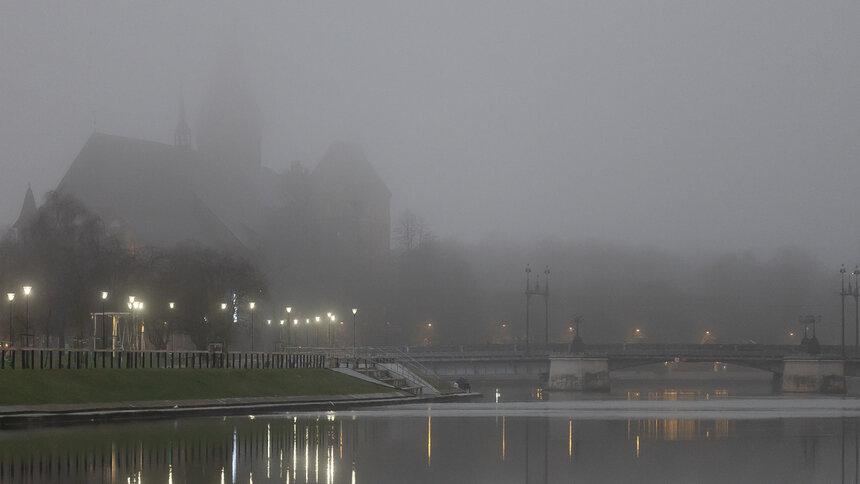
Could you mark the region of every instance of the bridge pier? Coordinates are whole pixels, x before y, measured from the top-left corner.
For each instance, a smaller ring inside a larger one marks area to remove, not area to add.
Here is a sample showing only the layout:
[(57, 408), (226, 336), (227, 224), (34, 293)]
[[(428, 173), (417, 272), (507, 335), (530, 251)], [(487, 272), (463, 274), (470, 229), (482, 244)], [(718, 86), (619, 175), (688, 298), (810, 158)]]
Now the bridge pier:
[(608, 392), (610, 388), (609, 359), (598, 357), (551, 357), (550, 362), (548, 389), (555, 390), (589, 391), (596, 392)]
[(841, 360), (809, 359), (784, 359), (782, 373), (775, 374), (775, 385), (781, 393), (811, 393), (834, 394), (844, 394), (846, 390), (845, 383), (845, 362)]

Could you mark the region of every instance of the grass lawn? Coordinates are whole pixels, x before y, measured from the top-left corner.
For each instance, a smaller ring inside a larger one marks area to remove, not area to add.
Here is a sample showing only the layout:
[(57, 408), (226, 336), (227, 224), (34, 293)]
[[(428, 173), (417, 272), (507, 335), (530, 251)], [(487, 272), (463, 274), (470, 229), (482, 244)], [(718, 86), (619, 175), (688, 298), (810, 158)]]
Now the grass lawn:
[(84, 370), (9, 370), (0, 372), (0, 405), (25, 405), (160, 400), (211, 399), (218, 398), (349, 394), (386, 392), (394, 390), (325, 369), (88, 369)]

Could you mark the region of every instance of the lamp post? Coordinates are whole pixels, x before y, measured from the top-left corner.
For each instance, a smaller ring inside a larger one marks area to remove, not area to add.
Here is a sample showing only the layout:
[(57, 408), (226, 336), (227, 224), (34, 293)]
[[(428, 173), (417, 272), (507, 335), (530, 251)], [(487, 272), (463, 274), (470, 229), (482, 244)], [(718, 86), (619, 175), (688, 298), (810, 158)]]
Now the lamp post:
[(858, 350), (858, 346), (860, 346), (860, 328), (860, 277), (860, 268), (856, 264), (854, 271), (851, 273), (854, 277), (854, 285), (852, 294), (855, 300), (855, 345), (854, 352), (856, 357)]
[(129, 301), (127, 305), (130, 311), (132, 316), (131, 327), (134, 335), (133, 337), (136, 342), (137, 339), (137, 331), (135, 327), (134, 310), (136, 307), (134, 303), (135, 301), (135, 296), (129, 296)]
[(101, 293), (102, 325), (102, 335), (103, 349), (107, 349), (106, 339), (105, 320), (105, 302), (109, 295), (108, 291), (102, 291)]
[(15, 296), (15, 293), (9, 292), (11, 293), (7, 293), (7, 297), (9, 302), (9, 337), (10, 345), (12, 345), (14, 341), (13, 335), (12, 318), (13, 304)]
[[(840, 269), (841, 279), (841, 289), (840, 293), (841, 299), (841, 345), (842, 357), (845, 358), (845, 296), (849, 295), (845, 288), (845, 276), (846, 270), (843, 264)], [(849, 281), (849, 287), (850, 285), (850, 279)]]
[[(292, 331), (289, 325), (288, 324), (287, 331), (287, 343), (289, 346), (292, 342)], [(285, 309), (287, 314), (287, 321), (289, 321), (292, 308), (291, 306), (287, 306)]]
[(25, 315), (25, 343), (26, 347), (30, 347), (29, 337), (30, 339), (29, 326), (29, 296), (33, 287), (29, 286), (23, 286), (23, 291), (25, 298), (25, 304), (26, 310)]
[(328, 330), (329, 328), (329, 341), (328, 343), (330, 348), (333, 347), (333, 343), (334, 331), (331, 326), (336, 322), (336, 317), (334, 314), (330, 314), (329, 319)]
[(306, 332), (305, 330), (306, 336), (306, 346), (309, 346), (309, 336), (310, 328), (309, 323), (310, 325), (310, 319), (308, 318), (306, 318)]
[(137, 310), (143, 310), (143, 303), (135, 300), (134, 296), (130, 296), (129, 299), (128, 308), (130, 309), (132, 317), (132, 328), (135, 333), (135, 337), (138, 351), (143, 349), (143, 330), (142, 326), (138, 328), (135, 321), (135, 314)]
[[(283, 352), (283, 343), (282, 339), (284, 330), (285, 322), (286, 321), (282, 319), (281, 321), (280, 319), (280, 324), (281, 328), (279, 330), (279, 350)], [(286, 326), (287, 331), (289, 331), (289, 326)]]
[[(167, 336), (166, 349), (170, 350), (169, 349), (170, 343), (172, 339), (171, 336), (170, 330), (170, 326), (166, 323), (168, 323), (166, 320), (165, 324), (165, 328), (167, 332)], [(173, 302), (169, 302), (168, 305), (172, 318), (172, 313), (175, 307), (175, 303)]]
[(358, 311), (358, 308), (352, 308), (353, 320), (353, 354), (355, 354), (356, 348), (356, 315)]
[(251, 352), (255, 351), (254, 350), (254, 316), (253, 311), (255, 307), (255, 302), (250, 302), (249, 304), (250, 320), (251, 342)]
[(315, 316), (315, 346), (318, 347), (319, 345), (319, 325), (321, 318), (320, 316)]

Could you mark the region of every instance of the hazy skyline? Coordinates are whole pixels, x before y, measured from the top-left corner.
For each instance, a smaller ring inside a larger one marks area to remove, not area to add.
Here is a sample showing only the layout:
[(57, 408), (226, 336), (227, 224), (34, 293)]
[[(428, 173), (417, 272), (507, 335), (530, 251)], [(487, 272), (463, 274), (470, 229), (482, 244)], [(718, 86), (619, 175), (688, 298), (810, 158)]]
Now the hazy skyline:
[(253, 3), (120, 4), (101, 2), (0, 5), (0, 224), (13, 223), (29, 181), (38, 196), (55, 187), (92, 130), (171, 143), (182, 88), (193, 130), (221, 42), (237, 39), (263, 118), (263, 163), (279, 171), (297, 159), (313, 167), (333, 140), (358, 141), (391, 190), (393, 218), (406, 207), (423, 216), (437, 235), (475, 242), (491, 234), (526, 242), (548, 238), (603, 241), (689, 252), (775, 249), (784, 246), (807, 247), (826, 264), (855, 263), (860, 256), (860, 195), (853, 182), (860, 177), (860, 5), (855, 2), (630, 2), (471, 2)]

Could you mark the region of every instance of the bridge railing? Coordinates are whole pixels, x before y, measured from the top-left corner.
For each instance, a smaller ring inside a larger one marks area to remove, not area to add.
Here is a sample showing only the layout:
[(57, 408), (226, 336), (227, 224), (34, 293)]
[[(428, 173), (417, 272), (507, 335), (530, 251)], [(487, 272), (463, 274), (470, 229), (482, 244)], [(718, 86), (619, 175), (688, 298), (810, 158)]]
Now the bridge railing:
[[(575, 354), (599, 356), (614, 355), (625, 356), (658, 356), (662, 357), (705, 356), (723, 357), (740, 356), (772, 357), (799, 356), (812, 356), (807, 350), (799, 345), (727, 344), (673, 344), (623, 343), (621, 344), (596, 344), (586, 345)], [(523, 359), (574, 354), (569, 345), (565, 344), (531, 345), (528, 352), (524, 347), (517, 345), (443, 345), (412, 347), (401, 347), (401, 351), (420, 362), (447, 360), (512, 358)], [(842, 348), (838, 345), (822, 345), (814, 355), (818, 357), (829, 357), (838, 358), (842, 356)], [(853, 348), (846, 347), (845, 355), (849, 357), (858, 357)]]

